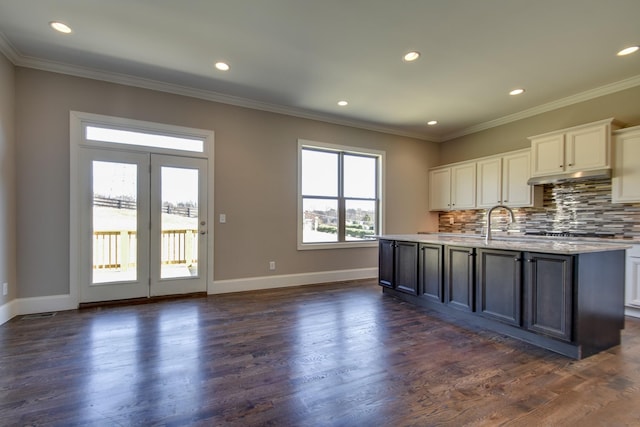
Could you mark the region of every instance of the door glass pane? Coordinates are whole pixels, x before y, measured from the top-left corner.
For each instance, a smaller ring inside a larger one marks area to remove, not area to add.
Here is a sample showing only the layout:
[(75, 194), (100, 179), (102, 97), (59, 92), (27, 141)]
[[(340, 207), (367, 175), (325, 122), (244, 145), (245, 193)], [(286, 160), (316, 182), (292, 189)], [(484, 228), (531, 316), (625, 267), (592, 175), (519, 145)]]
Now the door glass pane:
[(323, 199), (303, 198), (303, 243), (338, 242), (338, 204), (337, 199)]
[(199, 178), (197, 169), (180, 168), (163, 166), (161, 170), (161, 196), (162, 200), (161, 231), (161, 278), (172, 278), (198, 276), (198, 224), (199, 220), (198, 213)]
[(377, 216), (376, 209), (376, 201), (352, 200), (345, 200), (345, 213), (346, 217), (345, 226), (345, 239), (349, 241), (358, 240), (366, 240), (373, 239), (376, 234), (376, 220)]
[(92, 284), (137, 280), (137, 242), (136, 238), (137, 224), (137, 165), (133, 164), (99, 161), (92, 161), (92, 177), (93, 223), (92, 237), (93, 241), (92, 274)]

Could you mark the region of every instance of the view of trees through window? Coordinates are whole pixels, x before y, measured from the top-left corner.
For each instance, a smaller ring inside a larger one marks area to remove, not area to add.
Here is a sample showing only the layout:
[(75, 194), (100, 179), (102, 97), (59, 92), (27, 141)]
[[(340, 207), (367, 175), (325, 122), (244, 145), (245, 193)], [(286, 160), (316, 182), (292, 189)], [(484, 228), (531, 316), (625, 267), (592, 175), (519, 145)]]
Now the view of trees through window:
[(303, 146), (301, 154), (301, 182), (303, 243), (324, 243), (350, 241), (369, 240), (378, 233), (378, 186), (379, 162), (377, 156), (341, 151), (333, 151)]

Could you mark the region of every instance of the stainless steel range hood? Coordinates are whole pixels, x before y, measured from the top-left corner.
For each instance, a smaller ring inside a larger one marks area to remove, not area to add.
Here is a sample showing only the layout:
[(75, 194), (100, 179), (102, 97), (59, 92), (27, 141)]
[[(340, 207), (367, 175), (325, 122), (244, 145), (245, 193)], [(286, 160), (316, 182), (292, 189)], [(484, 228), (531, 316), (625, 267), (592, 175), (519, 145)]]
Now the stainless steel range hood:
[(611, 178), (611, 169), (599, 169), (595, 170), (576, 172), (545, 176), (535, 177), (530, 178), (527, 182), (530, 185), (554, 184), (561, 183), (600, 179)]

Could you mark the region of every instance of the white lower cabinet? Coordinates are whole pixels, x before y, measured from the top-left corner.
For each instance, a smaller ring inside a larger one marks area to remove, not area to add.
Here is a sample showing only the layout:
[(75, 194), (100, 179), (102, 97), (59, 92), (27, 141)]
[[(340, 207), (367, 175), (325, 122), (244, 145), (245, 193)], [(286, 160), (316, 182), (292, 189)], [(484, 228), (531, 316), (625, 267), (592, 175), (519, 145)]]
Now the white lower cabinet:
[(627, 307), (626, 314), (636, 317), (640, 317), (640, 244), (635, 244), (632, 248), (627, 250), (626, 261), (625, 304)]

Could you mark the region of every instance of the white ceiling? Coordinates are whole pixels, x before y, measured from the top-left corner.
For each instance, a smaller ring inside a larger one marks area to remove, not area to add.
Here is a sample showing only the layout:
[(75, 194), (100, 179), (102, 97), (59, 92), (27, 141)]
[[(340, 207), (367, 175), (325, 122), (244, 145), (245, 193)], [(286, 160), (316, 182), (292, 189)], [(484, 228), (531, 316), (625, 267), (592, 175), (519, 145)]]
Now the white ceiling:
[[(352, 125), (436, 141), (441, 141), (613, 91), (640, 85), (640, 52), (623, 58), (614, 54), (623, 47), (640, 44), (640, 0), (190, 0), (0, 0), (0, 50), (15, 64), (164, 90), (228, 103)], [(47, 24), (55, 19), (67, 23), (74, 31), (69, 36), (56, 33)], [(417, 49), (423, 56), (414, 63), (402, 62), (403, 53)], [(214, 68), (215, 61), (228, 61), (232, 70), (223, 73)], [(526, 93), (516, 97), (508, 96), (509, 90), (524, 86)], [(341, 98), (349, 101), (347, 108), (336, 105)], [(437, 126), (425, 126), (431, 118), (440, 121)]]

